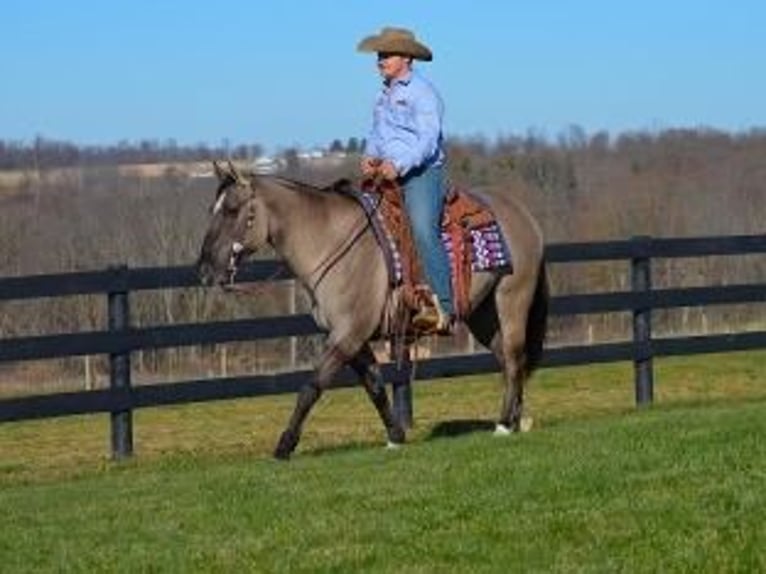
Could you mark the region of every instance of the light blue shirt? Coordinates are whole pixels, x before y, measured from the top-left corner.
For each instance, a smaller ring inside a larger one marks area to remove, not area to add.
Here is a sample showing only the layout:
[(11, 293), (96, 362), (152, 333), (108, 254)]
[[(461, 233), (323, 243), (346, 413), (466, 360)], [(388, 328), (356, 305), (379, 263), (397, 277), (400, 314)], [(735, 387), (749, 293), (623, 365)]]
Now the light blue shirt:
[(444, 163), (442, 123), (444, 106), (440, 96), (432, 84), (413, 70), (407, 76), (395, 80), (389, 85), (385, 83), (375, 102), (372, 127), (366, 142), (365, 155), (391, 161), (401, 177), (414, 168), (424, 166), (440, 165)]

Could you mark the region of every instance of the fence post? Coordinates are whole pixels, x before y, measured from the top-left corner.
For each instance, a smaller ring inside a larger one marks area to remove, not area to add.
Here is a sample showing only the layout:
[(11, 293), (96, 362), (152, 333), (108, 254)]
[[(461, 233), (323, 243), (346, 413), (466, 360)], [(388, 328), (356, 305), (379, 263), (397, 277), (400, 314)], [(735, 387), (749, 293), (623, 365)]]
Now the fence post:
[[(113, 459), (118, 460), (130, 457), (133, 451), (132, 411), (128, 409), (111, 412), (111, 442)], [(129, 303), (127, 287), (124, 281), (117, 281), (117, 286), (108, 292), (108, 328), (110, 332), (122, 331), (128, 329), (130, 325)], [(110, 368), (110, 390), (117, 392), (122, 391), (129, 391), (131, 384), (131, 375), (130, 352), (111, 353), (109, 358)], [(128, 267), (122, 264), (121, 266), (111, 266), (110, 270), (114, 272), (116, 277), (123, 279)]]
[(639, 236), (632, 239), (637, 246), (636, 253), (631, 260), (631, 281), (633, 293), (647, 295), (645, 302), (638, 305), (633, 309), (634, 378), (635, 382), (635, 395), (637, 406), (642, 406), (651, 404), (653, 400), (653, 366), (651, 342), (651, 302), (649, 296), (652, 288), (651, 279), (651, 237), (645, 236)]

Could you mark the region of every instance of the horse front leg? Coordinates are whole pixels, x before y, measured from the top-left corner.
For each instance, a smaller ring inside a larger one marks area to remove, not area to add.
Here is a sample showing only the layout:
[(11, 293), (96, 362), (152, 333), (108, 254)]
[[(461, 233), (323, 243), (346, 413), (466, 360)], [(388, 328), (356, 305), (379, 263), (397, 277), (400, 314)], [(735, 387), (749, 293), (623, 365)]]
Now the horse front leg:
[(385, 385), (380, 368), (369, 344), (365, 344), (358, 354), (353, 359), (350, 364), (358, 375), (369, 397), (376, 409), (384, 425), (386, 430), (389, 447), (394, 447), (405, 443), (405, 430), (394, 415), (386, 392)]
[(286, 428), (281, 435), (274, 452), (274, 457), (283, 460), (288, 459), (297, 446), (305, 420), (324, 390), (328, 387), (337, 371), (347, 362), (348, 358), (337, 345), (330, 345), (323, 351), (317, 368), (311, 381), (302, 387), (298, 395), (296, 405)]

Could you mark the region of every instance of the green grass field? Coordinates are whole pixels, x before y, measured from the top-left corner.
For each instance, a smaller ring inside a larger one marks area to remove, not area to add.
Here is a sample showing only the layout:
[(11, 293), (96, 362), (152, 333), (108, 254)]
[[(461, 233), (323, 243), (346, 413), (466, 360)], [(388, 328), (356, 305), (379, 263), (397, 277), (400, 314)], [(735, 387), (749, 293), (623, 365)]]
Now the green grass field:
[(531, 433), (498, 439), (483, 431), (446, 438), (444, 430), (462, 426), (454, 421), (491, 420), (499, 407), (499, 383), (486, 377), (416, 385), (416, 425), (409, 446), (393, 452), (382, 449), (383, 433), (360, 390), (341, 390), (326, 395), (310, 422), (300, 450), (290, 464), (272, 462), (267, 455), (292, 406), (292, 396), (147, 410), (136, 414), (136, 459), (126, 464), (108, 463), (108, 427), (104, 415), (0, 425), (0, 571), (151, 572), (531, 572), (750, 572), (766, 570), (766, 352), (758, 352), (657, 361), (656, 407), (635, 411), (629, 364), (546, 370), (538, 374), (528, 396), (537, 427)]

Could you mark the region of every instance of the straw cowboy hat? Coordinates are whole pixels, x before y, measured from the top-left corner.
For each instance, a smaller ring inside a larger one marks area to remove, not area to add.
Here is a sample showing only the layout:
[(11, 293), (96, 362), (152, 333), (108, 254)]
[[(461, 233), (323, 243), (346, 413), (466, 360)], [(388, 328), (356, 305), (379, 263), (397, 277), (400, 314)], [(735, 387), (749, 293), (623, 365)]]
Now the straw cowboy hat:
[(427, 46), (418, 41), (413, 33), (409, 30), (401, 28), (385, 27), (379, 34), (366, 37), (357, 46), (357, 51), (364, 52), (391, 53), (408, 56), (419, 60), (428, 61), (432, 61), (432, 52)]

